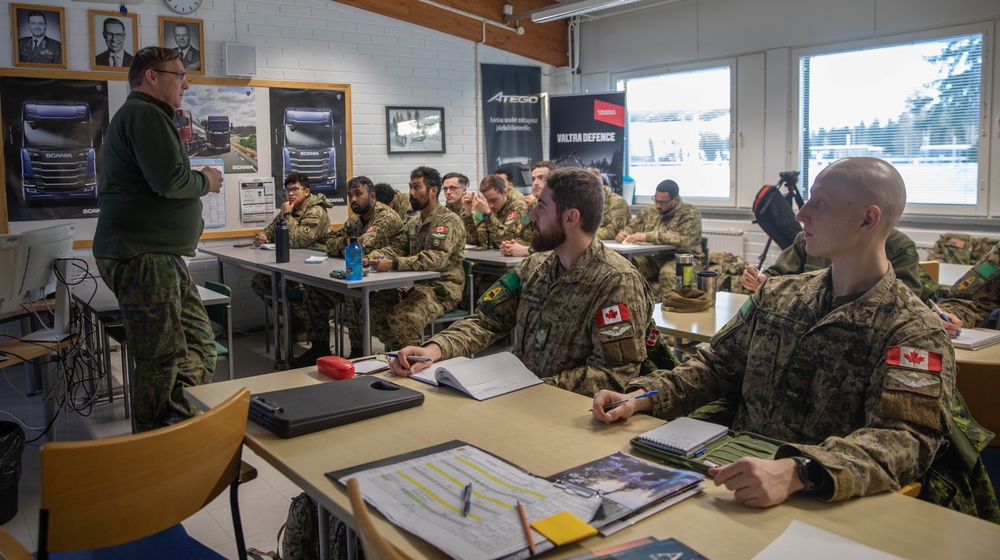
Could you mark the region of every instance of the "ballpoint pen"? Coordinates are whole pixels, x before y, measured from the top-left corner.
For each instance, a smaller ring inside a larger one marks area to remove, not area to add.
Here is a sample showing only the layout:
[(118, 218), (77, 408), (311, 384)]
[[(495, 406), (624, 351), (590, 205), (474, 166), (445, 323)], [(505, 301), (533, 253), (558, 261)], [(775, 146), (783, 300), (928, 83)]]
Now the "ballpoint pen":
[(622, 400), (609, 403), (604, 405), (603, 409), (606, 412), (620, 405), (631, 401), (649, 397), (654, 396), (658, 394), (658, 390), (654, 390), (639, 395)]
[[(415, 356), (414, 355), (405, 356), (408, 361), (426, 362), (430, 362), (434, 361), (431, 358)], [(392, 358), (398, 358), (397, 353), (390, 352), (385, 354)]]
[[(950, 324), (953, 324), (951, 320), (946, 316), (942, 309), (938, 306), (936, 302), (930, 301), (931, 305), (933, 309), (941, 318), (941, 319)], [(956, 328), (956, 334), (961, 334), (960, 329)]]
[(471, 508), (471, 502), (473, 490), (473, 485), (470, 481), (465, 487), (463, 491), (463, 516), (468, 516), (470, 512)]

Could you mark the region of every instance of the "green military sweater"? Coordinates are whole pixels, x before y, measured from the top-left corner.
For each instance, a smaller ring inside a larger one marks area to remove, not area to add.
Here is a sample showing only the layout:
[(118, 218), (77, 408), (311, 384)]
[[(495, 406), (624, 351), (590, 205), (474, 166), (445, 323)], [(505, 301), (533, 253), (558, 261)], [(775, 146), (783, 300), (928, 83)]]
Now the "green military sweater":
[(174, 110), (171, 106), (147, 94), (133, 91), (111, 121), (103, 152), (103, 165), (98, 186), (100, 211), (93, 244), (93, 255), (98, 258), (125, 259), (146, 253), (163, 253), (194, 256), (197, 242), (203, 230), (201, 197), (209, 192), (209, 181), (203, 173), (190, 170), (190, 163), (173, 123)]

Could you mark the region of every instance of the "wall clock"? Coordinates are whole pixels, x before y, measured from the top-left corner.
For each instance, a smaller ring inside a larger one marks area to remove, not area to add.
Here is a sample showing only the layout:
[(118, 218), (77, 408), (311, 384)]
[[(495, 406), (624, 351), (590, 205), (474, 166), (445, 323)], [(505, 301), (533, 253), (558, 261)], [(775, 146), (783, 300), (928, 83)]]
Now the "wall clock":
[(164, 4), (173, 11), (179, 14), (185, 15), (194, 13), (202, 4), (204, 0), (163, 0)]

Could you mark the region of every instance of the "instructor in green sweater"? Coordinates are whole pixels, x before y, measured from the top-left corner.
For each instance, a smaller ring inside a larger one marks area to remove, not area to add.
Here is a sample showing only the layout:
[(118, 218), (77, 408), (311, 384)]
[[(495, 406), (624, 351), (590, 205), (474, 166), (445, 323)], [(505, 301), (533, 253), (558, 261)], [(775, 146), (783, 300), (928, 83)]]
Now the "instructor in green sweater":
[(193, 256), (203, 228), (201, 196), (222, 191), (222, 173), (209, 167), (194, 172), (172, 121), (187, 88), (185, 69), (175, 50), (149, 46), (136, 53), (128, 74), (131, 93), (112, 119), (105, 145), (99, 187), (100, 212), (92, 249), (104, 282), (113, 290), (120, 304), (129, 347), (136, 363), (133, 412), (137, 431), (145, 431), (179, 422), (198, 413), (185, 399), (182, 388), (210, 382), (216, 363), (213, 331), (195, 285), (182, 256)]

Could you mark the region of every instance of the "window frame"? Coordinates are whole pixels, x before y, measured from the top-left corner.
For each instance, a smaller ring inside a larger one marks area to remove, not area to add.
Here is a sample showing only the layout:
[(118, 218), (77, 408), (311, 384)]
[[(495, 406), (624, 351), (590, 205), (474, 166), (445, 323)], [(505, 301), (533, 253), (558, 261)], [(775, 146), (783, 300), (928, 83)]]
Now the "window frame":
[[(735, 57), (685, 63), (672, 64), (620, 72), (612, 72), (611, 81), (615, 91), (626, 91), (626, 109), (628, 113), (627, 98), (627, 86), (619, 88), (619, 84), (632, 79), (651, 78), (669, 74), (728, 68), (729, 72), (730, 86), (729, 186), (729, 195), (725, 198), (706, 198), (685, 194), (685, 185), (680, 185), (680, 196), (684, 201), (700, 207), (727, 208), (735, 208), (737, 204), (736, 180), (739, 156), (735, 139), (737, 116), (736, 112), (737, 102), (737, 60)], [(637, 196), (632, 204), (639, 207), (654, 204), (652, 195)], [(628, 153), (628, 121), (626, 121), (625, 154), (624, 162), (630, 164)], [(629, 174), (627, 167), (624, 171), (625, 175)]]
[[(979, 132), (976, 205), (907, 204), (904, 210), (905, 216), (952, 217), (986, 217), (989, 213), (989, 178), (992, 155), (991, 136), (993, 41), (994, 23), (990, 21), (979, 23), (939, 28), (922, 31), (889, 35), (873, 38), (792, 49), (789, 64), (789, 94), (791, 113), (789, 128), (789, 170), (800, 166), (802, 145), (800, 125), (802, 120), (801, 58), (808, 56), (836, 54), (946, 39), (963, 35), (982, 34), (982, 63), (981, 67)], [(807, 199), (810, 185), (800, 185), (803, 197)]]

